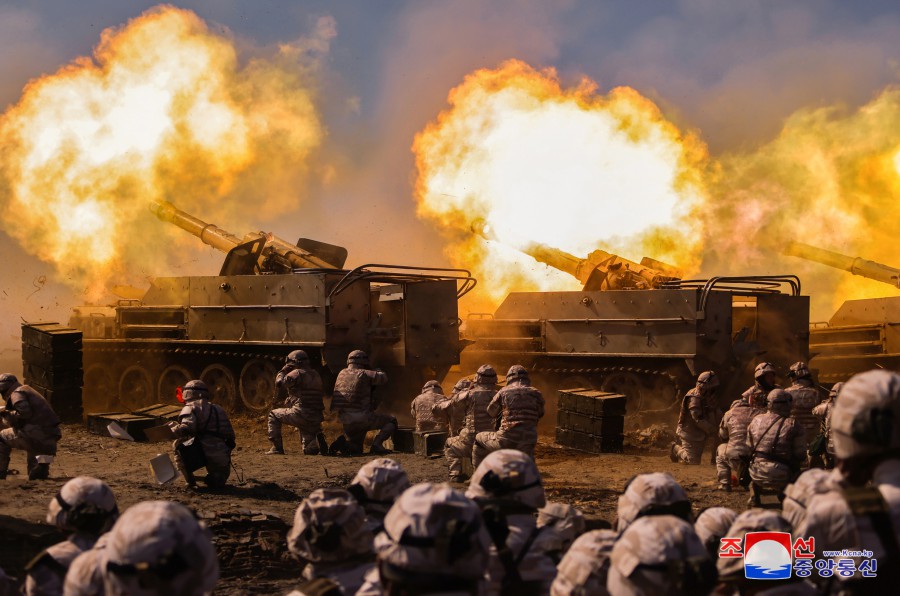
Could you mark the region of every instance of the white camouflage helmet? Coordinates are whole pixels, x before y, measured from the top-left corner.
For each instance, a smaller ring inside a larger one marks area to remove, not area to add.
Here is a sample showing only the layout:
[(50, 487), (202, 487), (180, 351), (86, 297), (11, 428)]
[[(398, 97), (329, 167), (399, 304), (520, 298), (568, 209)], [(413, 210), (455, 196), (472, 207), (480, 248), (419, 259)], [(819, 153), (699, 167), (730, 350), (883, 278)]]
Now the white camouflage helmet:
[(476, 373), (475, 382), (484, 385), (493, 385), (497, 383), (497, 374), (494, 368), (490, 364), (486, 364), (479, 367)]
[(527, 370), (521, 365), (514, 365), (509, 368), (506, 377), (507, 384), (514, 381), (520, 380), (524, 382), (529, 382), (529, 375)]
[(697, 379), (697, 386), (707, 390), (711, 390), (720, 387), (720, 380), (714, 371), (705, 371), (700, 374)]
[(565, 503), (557, 502), (548, 502), (545, 506), (538, 510), (537, 523), (538, 528), (544, 527), (551, 530), (559, 542), (560, 549), (565, 552), (576, 538), (584, 532), (586, 524), (584, 517), (581, 511), (574, 507)]
[(403, 584), (409, 581), (442, 585), (450, 592), (460, 588), (459, 583), (473, 584), (483, 578), (489, 559), (490, 539), (483, 522), (481, 512), (477, 505), (461, 493), (444, 484), (421, 483), (413, 486), (403, 493), (386, 516), (383, 531), (375, 538), (375, 549), (377, 553), (382, 587), (395, 582)]
[(784, 495), (782, 514), (785, 519), (790, 523), (791, 527), (796, 529), (805, 518), (808, 505), (815, 495), (829, 492), (838, 488), (837, 481), (833, 473), (820, 468), (810, 468), (799, 476), (794, 483), (788, 485), (785, 490)]
[(737, 517), (737, 513), (731, 509), (726, 507), (710, 507), (700, 513), (694, 524), (694, 529), (707, 551), (714, 559), (718, 557), (719, 546), (721, 538), (727, 535), (727, 532)]
[(545, 492), (538, 469), (531, 457), (521, 451), (510, 449), (502, 449), (490, 453), (475, 470), (466, 493), (467, 497), (477, 500), (487, 500), (512, 501), (534, 509), (539, 509), (546, 504)]
[[(748, 532), (766, 531), (783, 532), (791, 532), (791, 525), (778, 512), (755, 508), (740, 513), (726, 533), (728, 537), (743, 539)], [(731, 582), (743, 580), (745, 576), (744, 569), (744, 559), (720, 557), (717, 563), (719, 578), (724, 581)]]
[(883, 370), (872, 370), (854, 376), (843, 385), (831, 415), (831, 425), (836, 458), (847, 459), (851, 457), (878, 455), (900, 449), (900, 374)]
[(365, 512), (348, 491), (334, 488), (314, 490), (296, 509), (293, 525), (287, 537), (288, 548), (293, 554), (306, 561), (314, 563), (343, 561), (358, 555), (373, 553), (372, 536), (365, 526)]
[(717, 578), (715, 565), (690, 523), (672, 515), (663, 515), (638, 519), (623, 532), (613, 547), (607, 586), (611, 594), (652, 594), (657, 595), (708, 594), (714, 586)]
[(212, 592), (219, 577), (219, 566), (209, 532), (186, 507), (178, 503), (165, 501), (145, 501), (137, 504), (125, 511), (109, 532), (99, 561), (106, 594), (110, 596), (151, 596), (160, 594), (199, 595)]
[(557, 567), (557, 575), (551, 587), (551, 596), (601, 596), (609, 593), (606, 588), (611, 553), (618, 535), (614, 530), (593, 530), (578, 537), (564, 556)]
[(773, 364), (766, 362), (761, 362), (755, 367), (754, 376), (755, 379), (759, 379), (768, 373), (777, 374), (777, 372)]
[(307, 353), (303, 350), (294, 350), (288, 354), (285, 360), (285, 364), (290, 364), (296, 366), (301, 366), (309, 362), (309, 357)]
[(691, 521), (691, 503), (685, 491), (669, 473), (648, 473), (635, 476), (626, 486), (625, 490), (618, 500), (617, 517), (617, 531), (622, 532), (633, 522), (640, 517), (655, 515), (674, 515), (687, 521)]
[(829, 398), (836, 400), (845, 383), (843, 382), (839, 382), (834, 384), (829, 392)]
[(411, 486), (407, 473), (398, 462), (389, 458), (376, 458), (368, 462), (361, 467), (353, 479), (348, 489), (368, 513), (379, 512), (382, 516), (386, 514), (398, 497)]
[(472, 387), (473, 383), (472, 379), (463, 378), (458, 380), (454, 386), (452, 391), (454, 395)]
[(207, 385), (202, 380), (191, 380), (184, 385), (182, 392), (182, 400), (186, 403), (199, 399), (210, 399), (210, 393)]
[(790, 393), (782, 389), (774, 389), (767, 394), (767, 409), (771, 411), (786, 417), (789, 416), (793, 399)]
[(789, 369), (789, 376), (796, 378), (807, 378), (811, 377), (811, 373), (806, 362), (798, 361), (791, 365)]
[(443, 390), (440, 384), (437, 380), (428, 380), (424, 385), (422, 391), (424, 393), (430, 390), (435, 393), (443, 394)]
[(95, 535), (99, 535), (108, 531), (118, 517), (118, 510), (114, 494), (106, 483), (93, 477), (80, 476), (67, 481), (54, 498), (50, 501), (46, 518), (47, 522), (63, 530), (84, 532)]

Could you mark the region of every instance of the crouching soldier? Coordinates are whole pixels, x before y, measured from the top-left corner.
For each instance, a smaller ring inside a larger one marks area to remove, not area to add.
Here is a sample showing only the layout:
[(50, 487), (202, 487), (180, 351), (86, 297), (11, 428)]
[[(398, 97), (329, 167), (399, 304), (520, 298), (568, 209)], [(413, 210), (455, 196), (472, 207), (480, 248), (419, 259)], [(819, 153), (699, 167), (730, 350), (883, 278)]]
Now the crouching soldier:
[(367, 354), (361, 350), (355, 350), (348, 355), (347, 367), (338, 374), (335, 383), (331, 409), (338, 411), (340, 421), (343, 427), (343, 434), (330, 447), (330, 454), (340, 454), (355, 455), (362, 454), (366, 435), (368, 430), (379, 430), (372, 443), (370, 454), (381, 455), (391, 452), (382, 444), (392, 436), (397, 424), (396, 418), (389, 414), (376, 413), (378, 403), (373, 394), (373, 388), (387, 383), (387, 375), (383, 371), (369, 369), (369, 360)]
[(708, 439), (714, 436), (718, 422), (717, 408), (714, 398), (716, 389), (719, 385), (719, 380), (713, 371), (707, 371), (699, 374), (695, 388), (687, 392), (683, 399), (676, 432), (681, 441), (680, 445), (673, 443), (671, 447), (670, 457), (673, 462), (679, 462), (687, 464), (700, 464), (703, 449)]
[(438, 404), (446, 400), (439, 382), (435, 380), (430, 380), (424, 385), (421, 393), (411, 402), (411, 414), (415, 422), (415, 431), (420, 433), (424, 432), (441, 431), (447, 429), (447, 416), (439, 411), (437, 416), (433, 411)]
[(177, 422), (169, 423), (177, 438), (173, 444), (175, 464), (191, 487), (195, 486), (194, 471), (205, 466), (207, 471), (206, 484), (211, 487), (222, 487), (230, 476), (231, 460), (231, 453), (235, 446), (235, 433), (227, 415), (221, 407), (210, 402), (210, 394), (206, 384), (198, 380), (192, 380), (185, 385), (182, 392), (182, 400), (185, 405), (180, 414)]
[(6, 479), (12, 449), (25, 450), (28, 474), (30, 480), (49, 478), (49, 466), (57, 450), (57, 444), (61, 437), (59, 426), (59, 419), (46, 399), (31, 387), (20, 383), (14, 375), (7, 373), (0, 375), (0, 393), (5, 401), (4, 407), (0, 414), (0, 419), (7, 428), (0, 429), (0, 479)]
[(748, 427), (747, 436), (747, 444), (750, 450), (749, 474), (752, 480), (751, 487), (751, 496), (748, 502), (748, 507), (760, 507), (761, 489), (776, 492), (780, 503), (784, 498), (784, 490), (799, 474), (801, 464), (806, 458), (806, 446), (803, 430), (790, 415), (792, 398), (789, 393), (781, 389), (775, 389), (768, 394), (768, 411), (755, 417)]
[(284, 403), (285, 407), (273, 409), (269, 414), (267, 427), (269, 441), (273, 444), (266, 455), (284, 455), (282, 432), (282, 424), (287, 424), (298, 428), (300, 435), (303, 453), (307, 455), (316, 455), (320, 453), (327, 453), (327, 444), (321, 427), (324, 417), (323, 386), (320, 375), (310, 365), (307, 354), (301, 350), (297, 350), (289, 354), (295, 366), (278, 380), (287, 393)]

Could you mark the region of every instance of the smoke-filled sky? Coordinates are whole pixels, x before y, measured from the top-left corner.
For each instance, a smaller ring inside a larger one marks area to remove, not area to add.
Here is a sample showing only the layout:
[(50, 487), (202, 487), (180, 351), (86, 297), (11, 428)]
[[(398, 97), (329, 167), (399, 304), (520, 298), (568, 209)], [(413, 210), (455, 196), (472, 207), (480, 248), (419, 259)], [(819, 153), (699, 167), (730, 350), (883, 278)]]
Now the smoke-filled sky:
[[(432, 220), (417, 218), (412, 188), (416, 178), (413, 138), (448, 107), (448, 93), (475, 70), (496, 68), (513, 58), (538, 69), (555, 68), (562, 86), (575, 86), (585, 76), (595, 82), (601, 95), (618, 86), (627, 86), (656, 103), (670, 123), (704, 141), (712, 158), (723, 158), (726, 171), (745, 177), (766, 160), (756, 159), (729, 165), (729, 155), (750, 155), (775, 141), (787, 121), (799, 111), (833, 107), (849, 117), (899, 80), (900, 70), (900, 9), (895, 2), (845, 2), (837, 0), (723, 2), (710, 0), (620, 2), (595, 0), (527, 0), (482, 2), (477, 0), (343, 1), (208, 0), (179, 2), (176, 6), (193, 12), (212, 34), (232, 43), (240, 75), (247, 81), (245, 65), (256, 59), (295, 57), (301, 85), (316, 106), (322, 135), (310, 141), (297, 168), (304, 175), (282, 180), (279, 193), (293, 195), (282, 210), (257, 200), (243, 208), (232, 205), (218, 217), (197, 213), (240, 234), (262, 228), (290, 240), (305, 235), (348, 246), (351, 264), (415, 260), (424, 265), (448, 263), (444, 239)], [(28, 81), (55, 73), (79, 57), (92, 56), (105, 28), (121, 28), (157, 3), (103, 0), (7, 1), (0, 6), (0, 106), (8, 111), (21, 102)], [(85, 298), (61, 280), (65, 275), (22, 248), (30, 231), (11, 232), (8, 220), (6, 234), (0, 234), (1, 345), (17, 351), (20, 320), (65, 318), (70, 305)], [(187, 241), (182, 255), (168, 256), (164, 268), (136, 264), (130, 280), (176, 273), (216, 273), (221, 256)], [(794, 210), (796, 237), (807, 242), (828, 244), (828, 233), (806, 227)], [(193, 208), (207, 208), (203, 202), (184, 201)], [(778, 145), (765, 158), (778, 160)], [(813, 318), (827, 318), (827, 305)], [(154, 251), (154, 239), (147, 238), (147, 251)], [(94, 250), (95, 244), (85, 241), (83, 250)]]

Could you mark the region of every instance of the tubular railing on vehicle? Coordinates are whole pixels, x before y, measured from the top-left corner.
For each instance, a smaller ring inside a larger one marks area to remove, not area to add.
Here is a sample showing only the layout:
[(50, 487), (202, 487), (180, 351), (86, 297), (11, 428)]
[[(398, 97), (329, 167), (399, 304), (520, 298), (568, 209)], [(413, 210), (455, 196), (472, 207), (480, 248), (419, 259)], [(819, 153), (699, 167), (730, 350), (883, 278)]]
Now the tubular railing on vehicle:
[[(456, 280), (461, 283), (457, 290), (457, 299), (470, 292), (478, 283), (469, 270), (464, 269), (389, 265), (372, 263), (358, 266), (345, 274), (332, 289), (328, 297), (334, 297), (356, 282), (366, 280), (381, 283), (400, 283), (408, 281), (443, 280)], [(296, 270), (295, 273), (307, 273), (309, 270)], [(433, 274), (414, 272), (436, 272)]]
[(791, 296), (799, 296), (801, 291), (801, 283), (799, 277), (795, 275), (776, 275), (772, 276), (719, 276), (706, 279), (694, 279), (669, 282), (662, 285), (660, 289), (689, 289), (693, 288), (702, 290), (699, 306), (704, 311), (711, 291), (724, 291), (736, 293), (761, 294), (772, 294), (783, 293), (783, 286), (789, 286)]

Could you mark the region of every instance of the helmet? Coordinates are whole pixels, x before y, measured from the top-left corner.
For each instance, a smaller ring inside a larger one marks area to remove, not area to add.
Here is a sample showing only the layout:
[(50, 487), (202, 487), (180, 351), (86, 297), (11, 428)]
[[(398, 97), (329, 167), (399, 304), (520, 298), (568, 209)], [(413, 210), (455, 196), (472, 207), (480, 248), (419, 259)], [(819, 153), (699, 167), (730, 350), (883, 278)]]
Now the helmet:
[(558, 572), (551, 589), (551, 594), (581, 595), (606, 593), (606, 586), (611, 552), (618, 535), (612, 530), (594, 530), (579, 536), (573, 543), (560, 562), (557, 568)]
[(508, 371), (506, 378), (507, 383), (517, 380), (522, 380), (529, 381), (529, 376), (527, 370), (523, 366), (519, 365), (512, 365)]
[(403, 584), (405, 580), (414, 578), (443, 586), (449, 592), (461, 589), (461, 582), (470, 586), (483, 578), (489, 558), (490, 541), (479, 507), (461, 493), (444, 484), (423, 483), (412, 486), (401, 495), (385, 518), (384, 529), (375, 539), (375, 548), (378, 557), (382, 584), (386, 588), (393, 583)]
[(145, 501), (132, 506), (120, 517), (106, 537), (106, 546), (102, 553), (99, 567), (107, 594), (152, 595), (163, 593), (179, 594), (212, 592), (219, 577), (219, 567), (209, 532), (186, 507), (178, 503), (163, 501)]
[(411, 485), (406, 472), (399, 463), (392, 459), (386, 458), (377, 458), (368, 462), (361, 467), (353, 479), (348, 490), (357, 500), (369, 514), (378, 513), (380, 518), (384, 516), (399, 496)]
[(490, 453), (480, 464), (473, 474), (465, 496), (478, 500), (495, 500), (515, 502), (530, 508), (537, 509), (543, 507), (546, 503), (545, 493), (539, 471), (531, 457), (521, 451), (510, 449), (503, 449)]
[(359, 350), (353, 350), (348, 356), (347, 360), (347, 364), (350, 365), (354, 364), (360, 366), (369, 366), (369, 360), (368, 356), (365, 351)]
[(793, 399), (790, 393), (782, 389), (774, 389), (767, 394), (767, 406), (769, 411), (777, 413), (783, 416), (787, 416), (790, 414), (791, 404)]
[(625, 530), (613, 546), (608, 581), (609, 592), (615, 594), (705, 594), (710, 592), (717, 580), (716, 567), (691, 524), (675, 516), (663, 515), (655, 517), (638, 519)]
[(806, 363), (801, 361), (798, 361), (791, 365), (789, 371), (789, 376), (793, 378), (807, 378), (811, 376), (811, 373)]
[(429, 380), (424, 384), (422, 391), (424, 393), (429, 391), (442, 394), (443, 392), (442, 388), (440, 384), (437, 380)]
[(838, 382), (833, 385), (829, 393), (829, 398), (833, 399), (833, 400), (837, 398), (844, 385), (844, 382)]
[[(791, 532), (791, 525), (776, 511), (757, 509), (748, 510), (739, 514), (727, 532), (727, 537), (742, 538), (749, 532), (765, 531), (784, 532)], [(720, 579), (724, 581), (736, 581), (744, 579), (745, 575), (744, 568), (744, 559), (723, 557), (718, 559), (717, 566)]]
[(0, 394), (5, 395), (8, 390), (12, 387), (19, 385), (19, 382), (16, 376), (10, 373), (4, 373), (0, 375)]
[(826, 493), (838, 488), (836, 478), (831, 472), (818, 468), (810, 468), (799, 476), (794, 483), (788, 485), (784, 492), (783, 508), (782, 513), (784, 518), (790, 523), (792, 528), (797, 529), (805, 518), (808, 505), (811, 500), (816, 494)]
[(726, 536), (729, 529), (737, 516), (736, 512), (726, 507), (710, 507), (701, 512), (694, 524), (695, 531), (703, 544), (712, 558), (716, 559), (718, 555), (721, 538)]
[(459, 393), (468, 389), (473, 385), (473, 380), (466, 378), (462, 378), (456, 382), (451, 393), (455, 394)]
[(479, 367), (476, 374), (475, 382), (482, 385), (495, 385), (497, 382), (497, 373), (491, 365), (486, 364)]
[(309, 358), (307, 354), (304, 350), (294, 350), (288, 354), (284, 363), (299, 366), (309, 362)]
[(754, 379), (759, 379), (768, 373), (776, 374), (777, 372), (775, 368), (771, 363), (767, 362), (762, 362), (756, 366), (754, 374)]
[(192, 380), (185, 384), (182, 390), (182, 398), (185, 403), (198, 399), (210, 399), (210, 393), (206, 384), (200, 380)]
[(883, 370), (872, 370), (854, 376), (844, 384), (840, 391), (840, 398), (835, 401), (831, 416), (831, 425), (836, 458), (846, 459), (851, 457), (877, 455), (900, 448), (900, 374)]
[(720, 383), (719, 379), (714, 371), (705, 371), (698, 376), (697, 383), (698, 387), (702, 387), (710, 390), (719, 387)]
[(551, 531), (558, 545), (561, 552), (565, 552), (576, 538), (584, 532), (586, 524), (584, 517), (581, 511), (570, 505), (559, 502), (548, 502), (545, 506), (538, 510), (537, 527), (544, 527)]
[(293, 525), (287, 537), (288, 548), (295, 555), (308, 562), (341, 562), (358, 555), (372, 554), (372, 535), (365, 526), (365, 511), (347, 490), (333, 488), (314, 490), (296, 509)]
[(691, 503), (685, 491), (669, 473), (648, 473), (638, 475), (630, 480), (618, 501), (617, 516), (618, 514), (617, 530), (621, 532), (638, 518), (645, 516), (674, 515), (688, 521), (691, 519)]
[(119, 516), (114, 493), (106, 483), (93, 477), (81, 476), (68, 480), (48, 505), (47, 522), (67, 531), (77, 531), (95, 535), (99, 535), (108, 531)]

